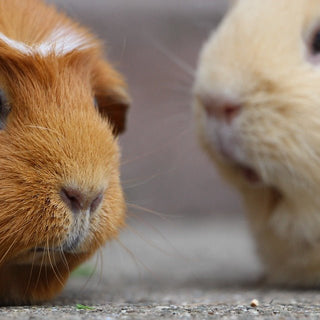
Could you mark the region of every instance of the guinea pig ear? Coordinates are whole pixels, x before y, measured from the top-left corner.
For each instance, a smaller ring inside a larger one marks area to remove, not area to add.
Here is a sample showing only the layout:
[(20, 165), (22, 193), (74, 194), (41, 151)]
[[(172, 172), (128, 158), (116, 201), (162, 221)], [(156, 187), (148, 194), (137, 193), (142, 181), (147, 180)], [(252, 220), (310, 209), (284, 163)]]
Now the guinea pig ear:
[(113, 133), (117, 135), (125, 131), (126, 123), (126, 116), (130, 104), (130, 100), (125, 82), (118, 72), (114, 70), (111, 65), (104, 61), (99, 61), (94, 69), (93, 76), (93, 88), (97, 107), (102, 116), (109, 120), (113, 128)]

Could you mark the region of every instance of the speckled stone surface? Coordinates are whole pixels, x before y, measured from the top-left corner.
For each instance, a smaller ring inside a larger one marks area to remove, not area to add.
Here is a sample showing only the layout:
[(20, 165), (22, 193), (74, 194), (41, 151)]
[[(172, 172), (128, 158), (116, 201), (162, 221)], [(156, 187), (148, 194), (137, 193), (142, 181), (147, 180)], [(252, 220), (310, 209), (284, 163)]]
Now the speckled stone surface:
[[(98, 256), (74, 274), (65, 290), (56, 300), (42, 306), (22, 307), (9, 307), (0, 309), (0, 319), (97, 319), (101, 320), (132, 319), (302, 319), (320, 319), (320, 291), (295, 291), (264, 287), (259, 282), (262, 272), (254, 252), (254, 247), (247, 230), (245, 220), (238, 218), (224, 220), (220, 218), (194, 221), (182, 219), (175, 219), (170, 221), (144, 220), (148, 226), (132, 223), (127, 231), (122, 233), (118, 242), (111, 243), (105, 248), (102, 256)], [(253, 299), (258, 300), (258, 307), (250, 307)], [(79, 309), (78, 303), (91, 309), (83, 310)], [(90, 278), (87, 274), (94, 272)]]

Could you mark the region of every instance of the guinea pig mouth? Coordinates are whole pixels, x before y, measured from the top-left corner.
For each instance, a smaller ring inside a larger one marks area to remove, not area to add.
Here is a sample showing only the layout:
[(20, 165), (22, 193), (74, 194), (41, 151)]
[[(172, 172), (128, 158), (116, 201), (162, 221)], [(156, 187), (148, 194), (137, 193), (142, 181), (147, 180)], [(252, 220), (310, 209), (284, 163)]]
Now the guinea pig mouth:
[(249, 185), (257, 187), (263, 184), (263, 182), (262, 178), (259, 174), (254, 168), (249, 165), (245, 164), (241, 161), (237, 160), (236, 157), (226, 153), (220, 152), (220, 159), (225, 163), (232, 167), (236, 172), (238, 172)]
[(242, 178), (250, 185), (256, 187), (258, 187), (264, 184), (262, 178), (256, 170), (252, 167), (246, 164), (243, 164), (243, 162), (238, 161), (228, 156), (222, 155), (221, 158), (224, 163), (230, 166), (234, 170), (238, 173), (239, 173)]
[(239, 143), (236, 138), (232, 138), (229, 140), (217, 134), (214, 148), (220, 158), (223, 162), (227, 163), (233, 167), (236, 171), (240, 173), (243, 177), (250, 185), (254, 185), (256, 186), (262, 183), (261, 177), (255, 169), (246, 163), (246, 157), (243, 152), (241, 147), (239, 147)]
[(65, 243), (58, 247), (35, 247), (30, 249), (29, 252), (34, 254), (39, 253), (76, 253), (81, 245), (83, 241), (82, 237), (78, 235), (78, 236), (75, 237), (70, 241), (65, 242)]
[(262, 182), (261, 178), (257, 172), (252, 168), (248, 166), (240, 164), (238, 164), (234, 165), (236, 166), (237, 170), (239, 170), (242, 175), (247, 182), (252, 185), (260, 185)]
[(63, 250), (56, 248), (43, 248), (39, 247), (41, 248), (36, 248), (30, 249), (30, 252), (40, 253), (51, 252), (49, 253), (54, 252), (60, 252)]
[(49, 248), (42, 247), (38, 247), (30, 249), (30, 252), (39, 253), (63, 253), (61, 252), (68, 253), (75, 253), (79, 250), (78, 249), (82, 242), (79, 236), (73, 240), (73, 241), (69, 243), (69, 242), (59, 247), (51, 247), (53, 248), (47, 247)]

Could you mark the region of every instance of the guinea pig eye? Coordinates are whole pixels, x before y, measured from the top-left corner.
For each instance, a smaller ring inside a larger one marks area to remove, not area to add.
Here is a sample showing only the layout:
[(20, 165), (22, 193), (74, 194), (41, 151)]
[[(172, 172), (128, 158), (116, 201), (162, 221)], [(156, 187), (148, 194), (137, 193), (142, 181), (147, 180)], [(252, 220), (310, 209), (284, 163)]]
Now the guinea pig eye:
[(10, 106), (3, 91), (1, 89), (0, 92), (0, 130), (3, 130), (5, 127), (7, 118), (10, 112)]
[(319, 30), (315, 33), (314, 33), (312, 41), (311, 48), (312, 54), (316, 55), (320, 53), (320, 30)]

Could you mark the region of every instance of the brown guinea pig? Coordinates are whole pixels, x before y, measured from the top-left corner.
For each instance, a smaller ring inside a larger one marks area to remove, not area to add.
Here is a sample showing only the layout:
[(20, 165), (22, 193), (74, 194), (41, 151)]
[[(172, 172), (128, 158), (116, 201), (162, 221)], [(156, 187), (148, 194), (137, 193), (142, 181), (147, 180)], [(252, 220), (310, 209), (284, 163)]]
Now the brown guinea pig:
[(124, 81), (108, 62), (104, 60), (100, 41), (82, 27), (40, 0), (1, 0), (0, 5), (0, 146), (0, 304), (16, 304), (40, 302), (54, 297), (63, 287), (71, 271), (90, 256), (108, 240), (116, 236), (119, 228), (124, 225), (125, 203), (119, 177), (119, 152), (116, 135), (124, 130), (128, 98)]
[(263, 263), (270, 283), (288, 286), (320, 286), (320, 143), (320, 2), (316, 0), (280, 0), (270, 1), (240, 0), (234, 2), (232, 8), (216, 31), (212, 35), (204, 47), (200, 56), (194, 91), (198, 130), (201, 143), (223, 175), (240, 190), (247, 208), (247, 216), (256, 241), (258, 252)]

